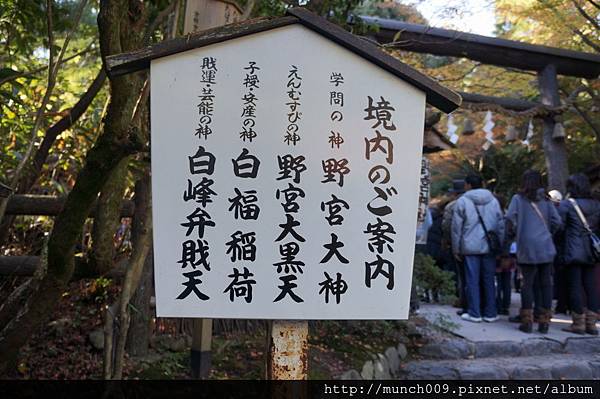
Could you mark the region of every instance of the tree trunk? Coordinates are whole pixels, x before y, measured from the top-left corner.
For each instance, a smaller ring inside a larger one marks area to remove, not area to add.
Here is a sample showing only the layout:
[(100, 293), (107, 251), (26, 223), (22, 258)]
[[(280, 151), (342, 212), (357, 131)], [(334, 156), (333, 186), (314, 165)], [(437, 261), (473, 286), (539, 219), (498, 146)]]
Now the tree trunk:
[[(149, 249), (151, 245), (151, 206), (150, 179), (149, 174), (136, 183), (135, 192), (136, 211), (133, 222), (132, 235), (133, 252), (130, 258), (129, 266), (122, 287), (120, 297), (116, 303), (119, 307), (114, 314), (106, 313), (105, 327), (108, 332), (108, 325), (114, 323), (112, 345), (105, 346), (105, 379), (121, 379), (122, 377), (125, 348), (131, 317), (130, 312), (130, 300), (140, 282), (144, 265), (149, 253)], [(110, 347), (115, 348), (109, 353)]]
[(101, 194), (98, 200), (98, 206), (93, 226), (92, 237), (92, 248), (90, 256), (90, 262), (92, 269), (99, 274), (103, 274), (109, 271), (112, 267), (115, 254), (115, 247), (114, 238), (116, 231), (120, 225), (120, 208), (123, 195), (126, 188), (129, 157), (122, 159), (117, 167), (112, 173), (102, 190)]
[[(83, 225), (96, 200), (98, 195), (111, 173), (124, 158), (140, 148), (140, 138), (135, 136), (136, 129), (135, 112), (145, 81), (145, 72), (110, 79), (111, 97), (104, 123), (103, 132), (87, 156), (85, 165), (81, 171), (62, 211), (56, 219), (47, 245), (47, 273), (39, 279), (38, 289), (34, 290), (16, 316), (0, 331), (0, 375), (4, 374), (15, 365), (20, 348), (26, 343), (31, 334), (43, 325), (51, 315), (73, 273), (74, 268), (73, 259), (76, 244), (82, 232)], [(100, 10), (98, 18), (100, 41), (103, 60), (109, 55), (133, 50), (141, 47), (146, 16), (141, 2), (122, 0), (102, 0), (100, 4)]]
[(146, 258), (143, 268), (141, 279), (133, 297), (130, 302), (131, 306), (131, 320), (126, 344), (127, 353), (131, 356), (144, 356), (148, 354), (151, 330), (151, 324), (152, 316), (150, 302), (151, 296), (154, 291), (153, 282), (153, 252), (151, 247)]
[[(556, 189), (564, 194), (566, 190), (566, 182), (568, 178), (568, 162), (566, 145), (564, 140), (557, 140), (553, 138), (554, 129), (556, 122), (552, 116), (547, 116), (543, 118), (543, 147), (545, 155), (548, 174), (548, 189)], [(560, 101), (557, 78), (556, 66), (549, 64), (538, 75), (538, 80), (542, 103), (549, 106), (560, 106)]]

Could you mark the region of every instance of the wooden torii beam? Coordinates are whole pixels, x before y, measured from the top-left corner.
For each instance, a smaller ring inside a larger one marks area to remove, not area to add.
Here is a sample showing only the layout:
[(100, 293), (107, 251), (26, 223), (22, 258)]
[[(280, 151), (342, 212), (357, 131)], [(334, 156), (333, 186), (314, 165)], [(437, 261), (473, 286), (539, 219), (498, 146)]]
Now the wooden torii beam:
[(600, 55), (498, 38), (439, 28), (393, 20), (373, 17), (359, 16), (364, 23), (377, 25), (380, 29), (371, 36), (381, 44), (396, 43), (393, 47), (401, 50), (447, 56), (467, 58), (487, 64), (541, 72), (548, 65), (554, 65), (558, 74), (586, 78), (596, 78), (600, 73)]

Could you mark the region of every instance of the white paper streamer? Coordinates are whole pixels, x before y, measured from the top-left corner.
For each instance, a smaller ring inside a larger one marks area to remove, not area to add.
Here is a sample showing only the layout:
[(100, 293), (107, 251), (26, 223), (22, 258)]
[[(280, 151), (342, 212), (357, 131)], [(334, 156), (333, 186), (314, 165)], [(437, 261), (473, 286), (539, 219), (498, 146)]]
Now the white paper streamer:
[(455, 123), (454, 125), (453, 115), (449, 115), (447, 121), (447, 134), (446, 134), (448, 138), (452, 143), (452, 144), (456, 144), (458, 142), (459, 138), (459, 137), (456, 133), (458, 127)]
[(493, 129), (495, 126), (495, 124), (493, 120), (493, 116), (491, 111), (487, 111), (484, 121), (484, 125), (483, 130), (486, 134), (485, 136), (488, 142), (492, 144), (496, 143), (493, 137)]
[(525, 140), (522, 141), (522, 143), (528, 146), (530, 146), (530, 141), (533, 137), (534, 133), (534, 130), (532, 120), (530, 120), (528, 126), (527, 134)]

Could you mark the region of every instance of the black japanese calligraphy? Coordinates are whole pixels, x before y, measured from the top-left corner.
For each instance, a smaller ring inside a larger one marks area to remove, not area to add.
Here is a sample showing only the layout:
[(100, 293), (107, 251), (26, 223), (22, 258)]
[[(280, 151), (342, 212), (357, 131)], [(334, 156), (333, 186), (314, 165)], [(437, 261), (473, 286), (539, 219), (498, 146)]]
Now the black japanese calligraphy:
[(201, 292), (197, 286), (202, 284), (202, 280), (198, 278), (204, 274), (201, 270), (194, 270), (194, 271), (183, 273), (183, 276), (189, 280), (181, 284), (185, 286), (185, 290), (175, 299), (181, 300), (184, 299), (192, 293), (192, 292), (196, 295), (198, 299), (205, 301), (209, 299), (207, 295)]
[(341, 296), (346, 293), (348, 289), (348, 285), (346, 281), (342, 279), (342, 274), (338, 272), (335, 280), (326, 272), (324, 272), (325, 280), (318, 284), (322, 287), (319, 292), (320, 295), (324, 295), (325, 303), (329, 303), (330, 295), (333, 295), (335, 298), (336, 304), (339, 304), (341, 300)]
[(331, 83), (336, 87), (344, 83), (344, 79), (341, 73), (336, 72), (332, 72), (330, 78), (330, 83)]
[(193, 213), (187, 216), (188, 221), (180, 224), (182, 226), (187, 227), (186, 236), (190, 236), (196, 228), (198, 231), (198, 238), (204, 238), (205, 228), (208, 227), (215, 227), (215, 222), (211, 220), (210, 216), (204, 209), (200, 208), (196, 208)]
[(365, 138), (365, 159), (370, 160), (371, 153), (378, 151), (380, 151), (386, 154), (386, 161), (389, 165), (393, 163), (393, 143), (388, 137), (382, 136), (380, 132), (376, 130), (376, 137), (369, 139)]
[(211, 186), (213, 185), (214, 181), (205, 177), (204, 176), (200, 183), (193, 185), (192, 181), (188, 178), (188, 185), (187, 189), (183, 194), (183, 199), (185, 202), (192, 201), (199, 203), (202, 207), (206, 207), (207, 204), (213, 202), (212, 197), (218, 195), (212, 190)]
[(279, 176), (276, 180), (292, 179), (296, 183), (300, 183), (301, 173), (308, 169), (304, 163), (305, 157), (301, 155), (296, 157), (290, 154), (287, 154), (282, 156), (278, 156)]
[(217, 65), (217, 60), (212, 57), (204, 57), (201, 66), (201, 82), (206, 84), (201, 89), (201, 94), (199, 97), (199, 103), (197, 104), (198, 112), (200, 119), (198, 127), (196, 129), (196, 134), (201, 138), (207, 139), (213, 132), (211, 126), (214, 110), (214, 106), (215, 94), (212, 86), (216, 84)]
[(396, 110), (389, 104), (391, 103), (380, 96), (380, 100), (374, 106), (372, 97), (368, 96), (368, 107), (363, 110), (367, 112), (367, 116), (363, 120), (376, 120), (372, 128), (376, 128), (383, 124), (383, 129), (390, 130), (396, 130), (396, 127), (391, 120), (392, 115), (391, 112)]
[(331, 135), (329, 137), (329, 141), (328, 141), (331, 146), (332, 150), (334, 148), (340, 149), (340, 145), (344, 143), (344, 140), (340, 133), (338, 132), (331, 131)]
[(188, 240), (182, 243), (182, 253), (181, 260), (177, 262), (181, 263), (183, 268), (190, 266), (194, 269), (201, 265), (208, 271), (210, 271), (210, 263), (208, 262), (209, 250), (208, 242), (205, 240), (196, 239), (198, 240)]
[(344, 247), (345, 244), (338, 240), (338, 236), (331, 232), (331, 243), (322, 245), (323, 247), (329, 251), (327, 253), (319, 263), (327, 263), (334, 255), (338, 261), (344, 264), (348, 264), (349, 260), (344, 257), (339, 251), (340, 248)]
[(337, 160), (339, 159), (330, 158), (330, 159), (322, 161), (322, 166), (324, 174), (324, 180), (321, 181), (322, 183), (335, 182), (341, 187), (343, 187), (344, 181), (344, 176), (351, 172), (348, 166), (348, 160), (344, 158)]
[(279, 278), (283, 285), (277, 286), (281, 291), (279, 295), (275, 298), (274, 302), (280, 301), (288, 295), (295, 303), (300, 303), (305, 301), (295, 293), (294, 293), (293, 289), (297, 288), (297, 284), (293, 282), (297, 280), (297, 276), (293, 275), (286, 275)]
[(192, 156), (188, 156), (189, 162), (189, 169), (191, 174), (203, 174), (212, 175), (214, 171), (215, 162), (216, 160), (215, 156), (211, 153), (205, 150), (204, 146), (199, 146), (197, 152)]
[(288, 81), (286, 86), (287, 88), (288, 100), (285, 105), (289, 108), (288, 117), (288, 122), (289, 122), (284, 135), (284, 142), (288, 145), (296, 145), (300, 140), (300, 135), (298, 134), (299, 128), (299, 123), (302, 117), (302, 112), (300, 111), (301, 101), (300, 103), (301, 93), (300, 89), (302, 85), (302, 78), (299, 74), (299, 68), (293, 64), (288, 72)]
[(235, 193), (236, 195), (232, 198), (227, 199), (231, 204), (229, 211), (233, 210), (235, 219), (252, 220), (257, 220), (260, 212), (260, 209), (257, 203), (258, 199), (256, 190), (247, 190), (242, 193), (238, 188), (234, 188)]
[(235, 298), (244, 298), (246, 303), (251, 303), (253, 298), (252, 286), (256, 285), (256, 281), (250, 277), (254, 277), (254, 274), (249, 271), (245, 266), (242, 273), (236, 268), (233, 268), (233, 273), (228, 276), (232, 281), (222, 293), (229, 293), (229, 298), (231, 302), (234, 302)]
[(369, 289), (371, 286), (371, 281), (375, 279), (380, 275), (386, 278), (387, 280), (386, 288), (391, 291), (394, 287), (394, 265), (390, 261), (383, 258), (378, 254), (375, 261), (369, 262), (365, 262), (365, 284)]
[(260, 160), (256, 156), (249, 154), (249, 151), (245, 148), (243, 148), (242, 152), (236, 159), (232, 159), (234, 174), (236, 177), (245, 178), (256, 178), (258, 174), (260, 164)]
[(330, 226), (341, 225), (344, 219), (341, 213), (343, 209), (350, 210), (349, 204), (344, 200), (339, 198), (332, 194), (332, 199), (326, 202), (325, 201), (321, 202), (321, 210), (328, 213), (325, 217)]
[(277, 269), (277, 273), (283, 273), (281, 272), (290, 273), (298, 273), (302, 274), (305, 263), (300, 260), (296, 259), (296, 257), (299, 253), (300, 247), (298, 243), (291, 241), (293, 242), (288, 242), (279, 246), (279, 252), (282, 260), (273, 264)]
[(231, 240), (225, 244), (228, 248), (226, 254), (230, 255), (231, 262), (240, 261), (249, 261), (254, 262), (256, 259), (256, 251), (257, 249), (255, 244), (256, 240), (256, 233), (252, 232), (244, 233), (238, 230), (238, 231), (231, 235)]
[(300, 206), (297, 201), (298, 198), (305, 198), (305, 193), (301, 188), (293, 186), (291, 183), (288, 183), (288, 188), (284, 189), (277, 189), (276, 194), (276, 199), (283, 199), (284, 202), (281, 203), (285, 213), (296, 213), (300, 210)]
[[(385, 204), (390, 196), (398, 194), (397, 190), (393, 187), (387, 188), (385, 190), (379, 187), (373, 187), (377, 195), (377, 196), (370, 201), (367, 205), (367, 209), (373, 214), (377, 216), (384, 216), (388, 215), (392, 213), (392, 209), (389, 205)], [(384, 205), (378, 205), (373, 203), (380, 203), (384, 201)]]
[(300, 222), (296, 221), (292, 215), (286, 213), (286, 222), (278, 225), (283, 229), (279, 236), (275, 239), (275, 243), (282, 240), (290, 233), (296, 240), (301, 242), (305, 242), (304, 238), (293, 229), (300, 226)]
[(253, 129), (256, 125), (256, 109), (258, 99), (255, 92), (259, 87), (260, 80), (257, 74), (256, 74), (260, 69), (255, 61), (250, 61), (248, 65), (244, 69), (246, 73), (242, 83), (248, 91), (242, 96), (242, 127), (239, 135), (242, 141), (252, 142), (259, 134)]
[(368, 240), (368, 247), (371, 252), (375, 252), (382, 254), (386, 247), (388, 251), (393, 252), (391, 244), (395, 243), (393, 237), (396, 233), (392, 225), (378, 217), (375, 223), (368, 223), (364, 233), (372, 236)]

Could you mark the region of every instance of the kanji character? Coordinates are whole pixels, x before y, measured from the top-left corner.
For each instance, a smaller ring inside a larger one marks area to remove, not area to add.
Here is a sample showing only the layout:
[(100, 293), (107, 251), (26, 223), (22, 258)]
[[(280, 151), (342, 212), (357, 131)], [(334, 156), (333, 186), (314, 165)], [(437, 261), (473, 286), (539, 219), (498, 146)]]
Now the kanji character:
[(303, 299), (293, 292), (293, 288), (297, 288), (297, 284), (292, 281), (298, 280), (296, 275), (286, 275), (279, 278), (283, 284), (277, 287), (281, 290), (279, 295), (275, 298), (274, 302), (277, 302), (281, 300), (288, 294), (294, 302), (299, 303), (304, 302)]
[(196, 227), (198, 230), (198, 238), (204, 238), (205, 227), (215, 227), (215, 222), (211, 220), (210, 216), (204, 209), (200, 208), (196, 208), (196, 210), (191, 214), (187, 216), (188, 222), (181, 223), (181, 225), (188, 228), (185, 236), (190, 236)]
[(212, 197), (218, 195), (211, 188), (214, 182), (212, 179), (208, 179), (207, 177), (203, 177), (202, 181), (194, 186), (189, 178), (187, 190), (183, 194), (183, 200), (187, 202), (188, 201), (193, 200), (202, 205), (202, 207), (206, 207), (207, 204), (213, 202)]
[(344, 140), (340, 133), (338, 132), (331, 131), (331, 134), (328, 141), (331, 145), (331, 148), (337, 147), (339, 150), (340, 146), (340, 145), (344, 143)]
[(298, 198), (305, 198), (305, 193), (301, 188), (293, 186), (291, 183), (288, 183), (288, 188), (284, 189), (277, 189), (276, 194), (276, 199), (283, 198), (284, 202), (281, 203), (285, 213), (297, 213), (300, 208), (299, 204), (296, 202)]
[(323, 183), (334, 182), (337, 180), (337, 184), (341, 187), (343, 187), (344, 179), (344, 175), (348, 174), (350, 170), (348, 166), (348, 160), (344, 158), (337, 160), (333, 158), (322, 161), (322, 166), (324, 174), (324, 180), (320, 181)]
[(326, 202), (321, 202), (321, 210), (324, 211), (327, 209), (328, 214), (325, 218), (330, 226), (341, 225), (344, 219), (344, 218), (341, 214), (342, 208), (349, 209), (348, 203), (332, 194), (332, 199)]
[(334, 84), (337, 88), (339, 85), (344, 83), (344, 79), (341, 73), (333, 72), (332, 73), (330, 77), (330, 83)]
[(281, 261), (272, 264), (277, 267), (277, 273), (285, 272), (286, 273), (290, 273), (290, 272), (303, 274), (302, 268), (305, 266), (305, 263), (301, 261), (296, 259), (296, 255), (298, 255), (300, 248), (299, 244), (292, 241), (284, 244), (280, 244), (279, 249), (281, 257)]
[(199, 146), (197, 151), (195, 155), (188, 157), (189, 161), (189, 168), (191, 174), (206, 174), (211, 175), (214, 171), (214, 167), (216, 159), (213, 154), (205, 150), (203, 146)]
[[(386, 154), (386, 160), (388, 164), (393, 164), (393, 142), (387, 137), (381, 135), (379, 131), (375, 130), (376, 137), (369, 139), (365, 137), (365, 156), (367, 160), (370, 160), (370, 154), (376, 151), (380, 151)], [(386, 142), (386, 148), (382, 147), (382, 142)]]
[(255, 261), (256, 257), (256, 247), (255, 243), (256, 239), (256, 232), (242, 233), (241, 231), (237, 231), (231, 235), (232, 240), (226, 243), (228, 248), (226, 254), (231, 254), (230, 258), (232, 262), (239, 261)]
[(368, 223), (368, 224), (364, 233), (373, 235), (368, 240), (368, 247), (371, 252), (377, 251), (377, 253), (382, 254), (385, 246), (391, 252), (393, 252), (393, 248), (389, 245), (394, 243), (394, 239), (390, 236), (396, 234), (393, 226), (389, 223), (382, 220), (378, 217), (375, 223)]
[(381, 96), (376, 105), (373, 105), (373, 101), (372, 97), (368, 96), (368, 107), (363, 110), (368, 113), (364, 120), (371, 120), (375, 119), (376, 121), (372, 128), (376, 128), (382, 124), (386, 130), (396, 130), (395, 126), (391, 120), (392, 115), (390, 111), (395, 111), (395, 108), (391, 107), (390, 103)]
[(209, 297), (200, 291), (197, 286), (203, 282), (199, 278), (204, 273), (200, 270), (195, 270), (193, 271), (182, 274), (189, 280), (181, 284), (186, 287), (184, 291), (176, 298), (180, 300), (185, 299), (189, 294), (193, 292), (199, 299), (204, 301), (209, 299)]
[(237, 268), (233, 268), (233, 273), (227, 276), (233, 280), (222, 293), (229, 293), (230, 301), (234, 303), (234, 298), (243, 297), (246, 303), (251, 303), (252, 299), (252, 286), (256, 284), (255, 280), (250, 278), (255, 275), (249, 271), (245, 266), (242, 274)]
[(383, 258), (379, 255), (377, 255), (376, 260), (372, 262), (365, 262), (365, 284), (369, 289), (371, 286), (371, 281), (375, 279), (380, 275), (386, 277), (388, 281), (386, 286), (388, 290), (392, 290), (394, 287), (394, 265), (389, 261)]
[(275, 241), (276, 242), (283, 240), (290, 233), (297, 241), (303, 242), (306, 240), (294, 230), (294, 228), (300, 226), (300, 222), (296, 221), (292, 215), (286, 213), (286, 222), (279, 225), (283, 230)]
[(240, 218), (246, 220), (257, 220), (260, 212), (260, 207), (255, 203), (259, 200), (256, 194), (256, 190), (248, 190), (243, 193), (237, 188), (234, 188), (236, 196), (227, 200), (231, 203), (229, 211), (233, 210), (235, 219)]
[(196, 239), (198, 240), (188, 240), (182, 243), (182, 253), (181, 260), (176, 263), (182, 263), (182, 268), (186, 268), (189, 264), (194, 270), (198, 266), (202, 266), (208, 271), (210, 271), (210, 264), (208, 261), (209, 254), (208, 250), (209, 250), (208, 242), (205, 240)]
[(305, 164), (304, 166), (305, 157), (301, 155), (297, 157), (295, 157), (290, 154), (287, 154), (282, 156), (278, 156), (279, 176), (277, 180), (289, 179), (292, 178), (295, 183), (300, 183), (301, 172), (305, 172), (307, 168)]
[(337, 257), (338, 261), (344, 264), (348, 264), (349, 262), (338, 250), (346, 245), (338, 240), (337, 234), (331, 233), (331, 243), (322, 245), (329, 251), (327, 253), (319, 263), (327, 263), (334, 255)]
[(236, 159), (232, 159), (234, 175), (241, 178), (255, 178), (257, 177), (260, 164), (260, 160), (255, 156), (249, 153), (248, 149), (243, 148), (242, 152)]
[(329, 298), (330, 294), (334, 295), (338, 305), (340, 303), (341, 297), (348, 289), (348, 285), (345, 280), (342, 279), (342, 274), (338, 272), (336, 275), (336, 280), (334, 281), (327, 272), (323, 272), (326, 278), (327, 279), (322, 282), (318, 284), (323, 288), (320, 289), (319, 294), (320, 295), (324, 293), (325, 299), (325, 303), (329, 303)]

